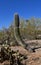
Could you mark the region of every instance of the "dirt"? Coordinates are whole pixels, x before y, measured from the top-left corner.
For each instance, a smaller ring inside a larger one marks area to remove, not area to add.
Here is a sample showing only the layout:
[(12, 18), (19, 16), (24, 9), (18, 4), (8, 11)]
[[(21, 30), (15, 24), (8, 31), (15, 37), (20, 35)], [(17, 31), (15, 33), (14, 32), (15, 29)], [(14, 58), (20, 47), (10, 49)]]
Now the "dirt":
[[(25, 65), (41, 65), (41, 48), (36, 50), (37, 51), (32, 53), (20, 46), (15, 46), (13, 47), (12, 45), (11, 50), (17, 51), (15, 50), (19, 50), (19, 54), (20, 53), (24, 55), (27, 55), (28, 58), (26, 60), (22, 60), (21, 64), (22, 63)], [(10, 65), (10, 62), (9, 61), (5, 61), (2, 63), (0, 63), (0, 65), (6, 65)], [(41, 39), (40, 41), (39, 43), (41, 44), (40, 42), (41, 42)], [(6, 63), (7, 63), (8, 64), (6, 64)]]
[(17, 47), (12, 47), (14, 51), (15, 48), (16, 50), (19, 49), (19, 52), (22, 54), (27, 55), (28, 58), (27, 59), (22, 61), (23, 64), (26, 65), (24, 64), (29, 65), (41, 65), (41, 49), (39, 49), (35, 52), (31, 53), (27, 50), (26, 50), (22, 47), (18, 46), (20, 47), (15, 46)]

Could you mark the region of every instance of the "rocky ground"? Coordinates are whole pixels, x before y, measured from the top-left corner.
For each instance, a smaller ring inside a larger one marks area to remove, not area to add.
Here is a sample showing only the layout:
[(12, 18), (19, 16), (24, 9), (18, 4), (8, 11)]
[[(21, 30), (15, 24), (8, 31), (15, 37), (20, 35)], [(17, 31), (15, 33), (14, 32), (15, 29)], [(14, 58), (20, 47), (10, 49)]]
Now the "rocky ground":
[[(20, 46), (15, 46), (13, 47), (12, 45), (11, 49), (15, 51), (18, 50), (19, 50), (19, 54), (20, 53), (27, 56), (27, 59), (26, 60), (22, 60), (21, 64), (22, 63), (25, 65), (41, 65), (41, 48), (36, 49), (36, 50), (37, 51), (33, 52), (32, 53)], [(8, 61), (4, 61), (6, 62), (0, 63), (0, 65), (11, 65), (10, 64), (10, 62)], [(35, 43), (36, 43), (36, 42), (35, 41)], [(39, 43), (39, 42), (38, 41), (38, 43)], [(6, 64), (6, 63), (7, 63), (8, 64)]]
[(26, 65), (41, 65), (41, 48), (36, 50), (36, 52), (31, 53), (27, 50), (23, 49), (25, 48), (19, 47), (14, 47), (15, 50), (15, 48), (20, 50), (18, 51), (22, 54), (27, 55), (28, 58), (27, 59), (22, 61), (23, 64)]

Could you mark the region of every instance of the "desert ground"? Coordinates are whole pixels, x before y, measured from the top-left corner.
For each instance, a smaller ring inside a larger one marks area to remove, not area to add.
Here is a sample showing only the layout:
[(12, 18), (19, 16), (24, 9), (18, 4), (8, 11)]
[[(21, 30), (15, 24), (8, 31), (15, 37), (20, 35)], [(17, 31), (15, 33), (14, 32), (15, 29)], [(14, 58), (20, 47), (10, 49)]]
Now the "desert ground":
[[(20, 53), (27, 56), (27, 59), (26, 60), (22, 60), (21, 64), (22, 63), (24, 65), (41, 65), (41, 48), (36, 49), (36, 51), (34, 52), (30, 52), (22, 47), (20, 46), (13, 46), (15, 47), (11, 46), (11, 49), (15, 51), (18, 50), (19, 50), (19, 54)], [(41, 40), (34, 40), (30, 41), (25, 41), (31, 43), (33, 42), (34, 43), (38, 42), (37, 43), (41, 45)], [(8, 65), (11, 63), (9, 61), (5, 61), (2, 63), (0, 63), (0, 65), (5, 65), (5, 64)], [(6, 63), (7, 63), (8, 64), (6, 64)]]

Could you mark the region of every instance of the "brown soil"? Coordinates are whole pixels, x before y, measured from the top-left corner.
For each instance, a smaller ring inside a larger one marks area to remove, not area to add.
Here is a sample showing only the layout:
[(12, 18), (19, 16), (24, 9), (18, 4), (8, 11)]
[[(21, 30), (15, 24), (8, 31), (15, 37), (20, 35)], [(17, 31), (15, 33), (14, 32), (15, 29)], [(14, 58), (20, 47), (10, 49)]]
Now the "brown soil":
[[(27, 50), (20, 46), (15, 46), (13, 47), (12, 45), (11, 49), (15, 51), (18, 50), (20, 51), (18, 52), (24, 55), (27, 55), (28, 58), (27, 59), (22, 61), (23, 64), (26, 65), (41, 65), (41, 48), (39, 49), (35, 52), (31, 53)], [(10, 64), (9, 61), (4, 61), (6, 62), (0, 63), (0, 65), (4, 65), (4, 64), (9, 65)], [(7, 63), (8, 64), (6, 64), (6, 63)]]

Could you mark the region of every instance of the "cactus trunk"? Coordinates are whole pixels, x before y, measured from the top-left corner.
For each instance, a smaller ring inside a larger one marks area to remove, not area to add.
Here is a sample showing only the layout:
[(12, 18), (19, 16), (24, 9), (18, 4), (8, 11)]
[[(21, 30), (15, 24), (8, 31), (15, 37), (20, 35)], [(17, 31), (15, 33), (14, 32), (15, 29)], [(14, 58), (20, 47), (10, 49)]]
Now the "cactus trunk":
[(14, 31), (15, 38), (17, 41), (18, 45), (20, 45), (24, 47), (25, 47), (24, 43), (21, 37), (19, 29), (19, 22), (20, 24), (19, 19), (19, 15), (17, 14), (15, 14), (15, 19), (14, 26), (15, 24)]

